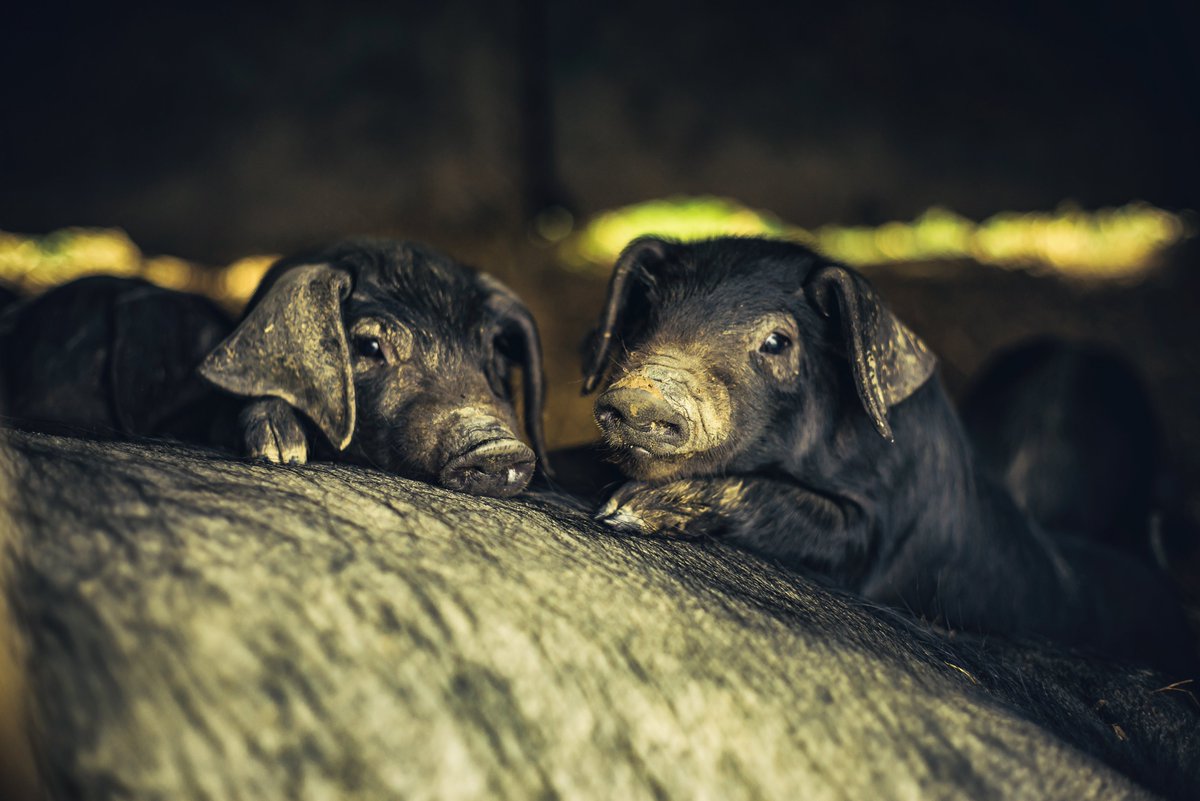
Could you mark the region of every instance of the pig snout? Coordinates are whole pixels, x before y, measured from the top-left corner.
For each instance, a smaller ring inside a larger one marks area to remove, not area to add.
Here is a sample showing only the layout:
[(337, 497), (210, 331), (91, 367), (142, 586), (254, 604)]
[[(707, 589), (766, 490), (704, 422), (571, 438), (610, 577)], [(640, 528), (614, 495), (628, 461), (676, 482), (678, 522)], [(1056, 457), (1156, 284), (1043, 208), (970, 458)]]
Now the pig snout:
[(652, 352), (644, 361), (633, 366), (597, 398), (594, 410), (596, 421), (608, 443), (622, 449), (636, 459), (656, 458), (673, 459), (706, 452), (722, 445), (731, 435), (731, 401), (727, 384), (718, 379), (699, 357), (674, 351)]
[(536, 463), (536, 457), (530, 448), (515, 438), (509, 429), (497, 423), (473, 430), (451, 448), (449, 457), (444, 464), (439, 475), (439, 482), (447, 488), (468, 493), (496, 497), (510, 497), (524, 490), (531, 480)]
[(640, 388), (620, 387), (607, 391), (597, 399), (595, 410), (596, 421), (606, 437), (619, 440), (631, 446), (654, 450), (679, 447), (688, 440), (689, 434), (687, 419), (678, 411), (659, 393)]

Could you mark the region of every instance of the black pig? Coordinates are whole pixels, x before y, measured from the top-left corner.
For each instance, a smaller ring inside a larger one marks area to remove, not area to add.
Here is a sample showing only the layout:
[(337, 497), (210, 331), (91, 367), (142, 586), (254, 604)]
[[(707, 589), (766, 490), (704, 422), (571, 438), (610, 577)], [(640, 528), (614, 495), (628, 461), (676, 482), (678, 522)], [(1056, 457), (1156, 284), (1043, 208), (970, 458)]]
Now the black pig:
[(595, 406), (596, 420), (622, 469), (634, 480), (618, 489), (597, 516), (610, 525), (639, 532), (689, 536), (716, 535), (795, 567), (816, 571), (869, 598), (913, 611), (948, 627), (990, 632), (1038, 634), (1172, 667), (1184, 663), (1182, 618), (1156, 574), (1091, 541), (1049, 535), (1030, 521), (1002, 488), (977, 469), (967, 438), (935, 373), (935, 356), (884, 306), (864, 277), (799, 245), (769, 240), (725, 238), (689, 244), (644, 239), (633, 242), (619, 258), (585, 375), (585, 391), (603, 388)]
[(1098, 344), (1065, 341), (1047, 337), (1022, 343), (995, 356), (974, 380), (959, 409), (980, 465), (1008, 490), (1020, 507), (1047, 530), (1092, 538), (1150, 559), (1151, 538), (1147, 530), (1157, 507), (1156, 487), (1163, 472), (1158, 447), (1159, 433), (1152, 405), (1137, 371), (1119, 355)]
[[(477, 494), (511, 496), (527, 486), (539, 457), (546, 470), (541, 422), (544, 395), (540, 342), (535, 322), (523, 302), (491, 276), (474, 272), (441, 254), (417, 244), (362, 239), (279, 261), (264, 277), (239, 327), (201, 365), (200, 374), (220, 389), (252, 399), (240, 416), (247, 453), (276, 462), (305, 462), (310, 441), (303, 420), (312, 421), (324, 437), (317, 445), (346, 459)], [(513, 365), (522, 368), (526, 430), (535, 450), (518, 440), (510, 380)]]
[(111, 438), (160, 437), (197, 442), (215, 442), (232, 422), (231, 405), (218, 396), (195, 374), (196, 366), (233, 328), (233, 320), (210, 300), (197, 295), (163, 289), (142, 280), (95, 275), (62, 285), (34, 298), (12, 304), (0, 317), (0, 385), (4, 418), (23, 427), (59, 433)]
[(16, 744), (27, 731), (52, 798), (310, 800), (337, 797), (365, 801), (414, 797), (597, 798), (1099, 799), (1196, 798), (1200, 785), (1200, 707), (1177, 677), (1067, 655), (1057, 648), (970, 636), (947, 638), (894, 612), (824, 588), (716, 543), (686, 549), (599, 535), (580, 515), (417, 490), (332, 464), (295, 472), (221, 461), (189, 449), (90, 442), (16, 433), (0, 444), (0, 597), (13, 625), (0, 628), (0, 655), (24, 655), (0, 682), (0, 698), (28, 699), (29, 717), (10, 713), (0, 720)]

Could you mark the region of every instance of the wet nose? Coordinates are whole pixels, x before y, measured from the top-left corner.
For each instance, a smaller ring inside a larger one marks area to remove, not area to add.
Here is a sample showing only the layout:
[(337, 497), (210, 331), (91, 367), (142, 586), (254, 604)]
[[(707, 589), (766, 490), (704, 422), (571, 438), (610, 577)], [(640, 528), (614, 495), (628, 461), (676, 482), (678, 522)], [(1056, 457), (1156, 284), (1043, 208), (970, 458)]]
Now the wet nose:
[(536, 458), (531, 450), (520, 441), (510, 438), (500, 438), (486, 441), (473, 446), (449, 460), (441, 472), (440, 483), (448, 488), (473, 494), (497, 497), (510, 497), (520, 492), (528, 485), (534, 470)]
[(685, 441), (687, 434), (687, 426), (685, 418), (660, 396), (643, 389), (631, 388), (618, 388), (607, 391), (596, 400), (596, 420), (606, 434), (634, 434), (637, 439), (648, 438), (662, 444), (671, 446), (678, 445)]

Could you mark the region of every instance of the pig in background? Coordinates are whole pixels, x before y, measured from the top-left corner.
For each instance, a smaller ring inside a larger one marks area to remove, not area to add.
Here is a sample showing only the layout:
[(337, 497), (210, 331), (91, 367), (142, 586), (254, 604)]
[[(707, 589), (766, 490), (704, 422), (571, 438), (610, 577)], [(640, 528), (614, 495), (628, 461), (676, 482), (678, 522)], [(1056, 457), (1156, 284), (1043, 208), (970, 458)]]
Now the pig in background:
[(1174, 479), (1162, 456), (1161, 434), (1152, 403), (1136, 368), (1110, 349), (1094, 343), (1043, 337), (1006, 349), (992, 358), (973, 381), (960, 404), (960, 412), (980, 466), (1011, 493), (1015, 502), (1046, 530), (1084, 537), (1120, 549), (1145, 561), (1170, 562), (1169, 543), (1162, 540), (1161, 519), (1177, 502), (1166, 496)]

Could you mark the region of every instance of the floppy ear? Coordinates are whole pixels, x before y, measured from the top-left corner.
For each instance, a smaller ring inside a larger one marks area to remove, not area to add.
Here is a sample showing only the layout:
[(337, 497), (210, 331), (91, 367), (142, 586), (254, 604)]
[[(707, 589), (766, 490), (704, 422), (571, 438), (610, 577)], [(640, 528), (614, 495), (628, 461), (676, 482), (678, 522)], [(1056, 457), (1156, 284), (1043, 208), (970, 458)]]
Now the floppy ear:
[(544, 391), (544, 373), (539, 332), (531, 312), (513, 291), (489, 274), (479, 272), (477, 279), (487, 294), (485, 306), (490, 316), (494, 346), (508, 358), (522, 366), (524, 424), (543, 473), (551, 478), (553, 474), (547, 456), (543, 427)]
[(116, 299), (113, 310), (113, 338), (109, 356), (110, 386), (114, 408), (120, 428), (128, 434), (149, 434), (210, 392), (195, 376), (197, 366), (205, 356), (231, 329), (232, 323), (216, 305), (202, 298), (146, 285), (125, 293)]
[(895, 440), (887, 418), (889, 408), (908, 397), (929, 379), (937, 362), (925, 344), (887, 309), (866, 279), (849, 269), (839, 265), (827, 265), (816, 270), (807, 281), (805, 291), (810, 302), (827, 317), (838, 317), (846, 353), (850, 359), (857, 391), (864, 408), (881, 436), (890, 441)]
[(651, 270), (666, 259), (669, 243), (650, 237), (641, 237), (630, 243), (619, 256), (609, 283), (605, 308), (598, 327), (590, 337), (585, 358), (583, 394), (591, 394), (603, 380), (608, 370), (613, 340), (622, 326), (629, 321), (632, 292), (635, 284), (652, 279)]
[(310, 418), (338, 450), (344, 449), (351, 440), (356, 424), (353, 376), (340, 305), (351, 289), (350, 275), (327, 264), (309, 264), (285, 270), (247, 315), (234, 332), (209, 354), (199, 369), (200, 375), (218, 387), (234, 394), (250, 397), (279, 397)]

